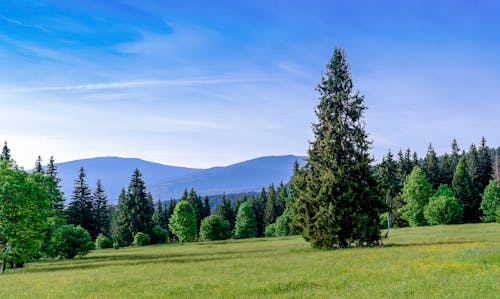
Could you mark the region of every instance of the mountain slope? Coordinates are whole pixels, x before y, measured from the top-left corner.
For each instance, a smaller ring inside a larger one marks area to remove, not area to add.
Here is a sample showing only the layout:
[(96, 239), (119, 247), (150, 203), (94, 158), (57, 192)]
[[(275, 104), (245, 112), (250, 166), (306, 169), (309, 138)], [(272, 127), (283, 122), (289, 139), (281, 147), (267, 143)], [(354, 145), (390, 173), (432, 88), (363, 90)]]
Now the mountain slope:
[(142, 173), (148, 189), (153, 195), (156, 201), (159, 197), (163, 200), (180, 197), (184, 189), (195, 188), (198, 194), (205, 195), (258, 191), (263, 187), (267, 187), (271, 183), (277, 185), (280, 181), (287, 182), (292, 174), (293, 163), (297, 160), (301, 163), (305, 158), (289, 155), (287, 156), (278, 156), (262, 157), (223, 167), (216, 167), (208, 169), (198, 169), (169, 166), (131, 158), (105, 157), (72, 161), (58, 164), (59, 176), (62, 180), (62, 188), (69, 203), (74, 185), (74, 181), (78, 175), (79, 168), (84, 166), (87, 176), (87, 182), (91, 188), (94, 188), (98, 177), (102, 181), (110, 202), (116, 202), (121, 188), (127, 187), (134, 168), (138, 168)]

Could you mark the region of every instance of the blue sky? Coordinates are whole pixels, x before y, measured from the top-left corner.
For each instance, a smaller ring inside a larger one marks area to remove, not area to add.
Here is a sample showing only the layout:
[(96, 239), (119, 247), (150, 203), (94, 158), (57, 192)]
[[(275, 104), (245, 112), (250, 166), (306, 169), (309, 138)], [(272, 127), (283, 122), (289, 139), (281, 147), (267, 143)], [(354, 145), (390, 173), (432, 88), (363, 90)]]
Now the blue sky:
[(376, 159), (390, 150), (409, 147), (423, 155), (430, 141), (440, 153), (448, 150), (452, 139), (456, 138), (463, 149), (485, 136), (490, 145), (499, 146), (500, 92), (500, 6), (493, 1), (209, 1), (128, 1), (108, 0), (104, 1), (1, 1), (0, 6), (0, 138), (8, 141), (15, 159), (29, 169), (40, 154), (46, 161), (51, 154), (59, 161), (99, 156), (137, 157), (166, 164), (196, 167), (224, 165), (260, 156), (288, 154), (305, 155), (312, 135), (311, 123), (315, 121), (314, 108), (318, 100), (315, 88), (335, 46), (342, 46), (347, 52), (355, 87), (366, 96), (366, 122)]

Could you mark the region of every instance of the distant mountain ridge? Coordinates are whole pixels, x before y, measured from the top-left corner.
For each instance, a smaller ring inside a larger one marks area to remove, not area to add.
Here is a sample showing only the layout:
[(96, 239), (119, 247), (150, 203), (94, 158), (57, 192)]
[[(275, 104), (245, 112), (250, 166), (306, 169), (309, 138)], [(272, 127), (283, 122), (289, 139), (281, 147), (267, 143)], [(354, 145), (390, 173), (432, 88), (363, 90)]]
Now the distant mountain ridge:
[(285, 156), (270, 156), (257, 158), (223, 167), (216, 167), (205, 169), (188, 168), (165, 165), (135, 158), (101, 157), (71, 161), (57, 164), (58, 174), (61, 179), (61, 184), (67, 203), (70, 201), (75, 179), (77, 178), (80, 167), (84, 167), (87, 176), (86, 181), (90, 188), (94, 189), (98, 178), (102, 182), (109, 200), (112, 204), (116, 202), (121, 189), (127, 187), (134, 169), (138, 168), (141, 172), (149, 192), (151, 192), (155, 200), (159, 199), (164, 200), (180, 197), (185, 188), (193, 188), (201, 195), (214, 195), (224, 193), (236, 193), (260, 191), (261, 187), (266, 187), (273, 182), (276, 186), (282, 181), (287, 183), (293, 172), (293, 163), (297, 161), (302, 164), (305, 157), (289, 155)]

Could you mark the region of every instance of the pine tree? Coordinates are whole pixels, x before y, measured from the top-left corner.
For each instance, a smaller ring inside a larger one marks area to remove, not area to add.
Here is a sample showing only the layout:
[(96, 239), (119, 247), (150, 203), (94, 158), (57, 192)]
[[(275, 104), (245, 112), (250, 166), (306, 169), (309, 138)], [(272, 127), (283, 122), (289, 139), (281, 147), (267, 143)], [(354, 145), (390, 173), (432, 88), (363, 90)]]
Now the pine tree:
[(166, 218), (166, 214), (164, 210), (164, 206), (162, 202), (158, 199), (156, 206), (156, 207), (152, 216), (153, 225), (158, 226), (164, 229), (168, 229), (168, 218)]
[(234, 211), (230, 200), (226, 198), (226, 196), (224, 192), (220, 203), (216, 208), (216, 215), (218, 215), (223, 220), (227, 220), (229, 221), (231, 230), (233, 230), (235, 223), (236, 218), (235, 211)]
[(493, 174), (492, 178), (500, 183), (500, 147), (494, 151), (494, 159)]
[[(470, 196), (467, 200), (467, 204), (464, 208), (464, 222), (479, 222), (480, 220), (481, 211), (479, 210), (481, 201), (481, 195), (482, 191), (481, 188), (482, 184), (480, 178), (480, 166), (479, 155), (475, 145), (472, 144), (467, 154), (467, 166), (469, 175), (472, 183)], [(457, 196), (457, 199), (461, 200)]]
[(41, 156), (38, 156), (38, 157), (35, 163), (35, 168), (34, 166), (33, 172), (38, 173), (44, 174), (44, 170), (42, 164), (42, 160)]
[(264, 228), (265, 230), (264, 219), (265, 210), (267, 199), (267, 193), (264, 187), (262, 189), (259, 196), (257, 197), (252, 201), (250, 201), (254, 210), (256, 216), (257, 236), (257, 237), (261, 237), (264, 236)]
[(277, 189), (277, 193), (275, 205), (275, 214), (276, 218), (277, 218), (283, 214), (286, 207), (286, 202), (288, 195), (287, 186), (281, 181)]
[(268, 189), (266, 202), (264, 214), (264, 226), (267, 226), (275, 222), (276, 217), (275, 213), (276, 197), (276, 192), (273, 184), (271, 184)]
[[(389, 151), (387, 155), (383, 159), (382, 163), (378, 166), (377, 177), (379, 186), (381, 190), (381, 194), (387, 205), (389, 209), (388, 216), (388, 220), (387, 227), (390, 228), (392, 227), (392, 219), (395, 203), (396, 198), (399, 192), (398, 168), (396, 163), (393, 159), (393, 154)], [(400, 217), (397, 212), (396, 210), (396, 216)]]
[(209, 200), (208, 196), (205, 196), (204, 200), (203, 209), (203, 213), (202, 217), (203, 219), (211, 215), (211, 209)]
[(443, 184), (450, 186), (452, 181), (454, 172), (456, 167), (457, 166), (453, 164), (453, 161), (451, 157), (446, 153), (441, 157), (440, 162), (440, 168), (441, 178), (440, 183)]
[(437, 189), (441, 183), (441, 177), (439, 163), (436, 153), (432, 145), (433, 144), (429, 144), (426, 156), (425, 155), (423, 166), (423, 170), (428, 180), (431, 184), (433, 188), (433, 189)]
[(414, 166), (415, 166), (411, 159), (411, 152), (409, 148), (405, 151), (405, 155), (401, 150), (399, 150), (398, 155), (397, 167), (398, 171), (398, 179), (400, 188), (402, 188), (404, 182), (406, 178), (411, 172)]
[(2, 151), (0, 155), (0, 160), (5, 160), (9, 162), (12, 160), (11, 153), (10, 155), (10, 150), (7, 145), (7, 141), (5, 141), (3, 146)]
[(451, 146), (452, 151), (450, 157), (453, 170), (454, 169), (455, 169), (458, 164), (458, 162), (461, 157), (460, 149), (456, 140), (457, 139), (453, 139)]
[(474, 201), (475, 199), (473, 194), (474, 190), (473, 184), (468, 168), (467, 161), (464, 157), (460, 158), (460, 159), (455, 172), (452, 183), (452, 187), (456, 198), (464, 209), (464, 222), (470, 222), (475, 221), (476, 216), (477, 212), (476, 212), (479, 207)]
[(113, 240), (118, 242), (122, 245), (128, 245), (132, 243), (133, 239), (129, 231), (128, 225), (128, 221), (129, 207), (125, 188), (122, 188), (120, 194), (118, 198), (118, 202), (117, 206), (113, 210), (111, 217), (112, 217), (111, 224), (111, 232)]
[(91, 191), (88, 186), (85, 180), (86, 175), (83, 167), (81, 167), (79, 171), (79, 175), (77, 180), (75, 180), (75, 186), (74, 190), (72, 194), (72, 200), (68, 207), (67, 212), (66, 210), (67, 222), (68, 224), (72, 224), (76, 226), (80, 226), (89, 232), (94, 239), (97, 235), (95, 228), (95, 219), (94, 214), (93, 201)]
[(57, 175), (58, 174), (57, 167), (53, 156), (51, 156), (49, 162), (46, 167), (45, 175), (52, 178), (51, 187), (52, 192), (51, 208), (57, 211), (57, 212), (61, 217), (63, 212), (64, 206), (64, 194), (61, 190), (60, 184), (61, 180)]
[(313, 129), (315, 137), (309, 150), (306, 165), (300, 170), (306, 188), (300, 189), (295, 205), (295, 217), (303, 229), (303, 236), (313, 247), (330, 248), (357, 246), (367, 246), (380, 244), (379, 213), (384, 205), (376, 192), (376, 182), (370, 167), (371, 160), (369, 152), (370, 145), (364, 128), (363, 115), (365, 108), (363, 96), (354, 93), (349, 67), (343, 50), (336, 48), (319, 85), (320, 101), (316, 109), (318, 120)]
[(476, 185), (478, 189), (479, 193), (483, 193), (485, 188), (489, 183), (491, 179), (493, 171), (492, 163), (492, 159), (490, 155), (490, 150), (486, 143), (485, 137), (482, 137), (480, 147), (478, 151), (477, 176), (477, 181)]
[(95, 227), (95, 232), (98, 236), (100, 233), (110, 236), (110, 211), (106, 194), (103, 186), (99, 178), (96, 184), (96, 188), (92, 194), (93, 198), (94, 211), (95, 221), (96, 229)]
[(198, 195), (194, 189), (195, 188), (191, 188), (191, 189), (187, 196), (187, 201), (193, 206), (197, 220), (197, 227), (200, 227), (201, 221), (204, 217), (204, 210), (203, 203), (200, 196)]

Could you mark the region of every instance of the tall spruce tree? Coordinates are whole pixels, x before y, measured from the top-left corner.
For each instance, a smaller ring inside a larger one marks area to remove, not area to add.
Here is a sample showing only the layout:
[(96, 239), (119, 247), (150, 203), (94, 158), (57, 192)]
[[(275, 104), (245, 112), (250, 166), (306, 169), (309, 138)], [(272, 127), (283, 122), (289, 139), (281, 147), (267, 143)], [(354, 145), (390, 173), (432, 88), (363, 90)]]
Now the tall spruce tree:
[(217, 215), (223, 220), (228, 220), (230, 224), (230, 229), (233, 230), (234, 228), (235, 223), (236, 219), (236, 214), (233, 208), (230, 200), (226, 197), (225, 193), (224, 193), (221, 200), (220, 204), (216, 207), (216, 215)]
[(251, 203), (254, 210), (256, 216), (257, 236), (257, 237), (261, 237), (264, 236), (264, 231), (265, 227), (264, 220), (265, 209), (267, 200), (267, 193), (265, 189), (266, 188), (262, 188), (260, 194), (252, 201), (253, 200), (248, 201)]
[(275, 208), (276, 204), (276, 192), (274, 186), (274, 184), (271, 184), (268, 188), (266, 204), (264, 214), (264, 226), (268, 227), (267, 226), (275, 222), (276, 218)]
[(288, 189), (286, 185), (281, 181), (279, 185), (278, 185), (276, 197), (275, 208), (275, 214), (276, 218), (277, 218), (282, 215), (286, 207), (286, 202), (288, 195)]
[(168, 219), (166, 214), (164, 210), (164, 206), (162, 202), (158, 200), (153, 214), (152, 217), (153, 224), (160, 227), (164, 229), (168, 229)]
[(478, 151), (477, 172), (477, 181), (476, 185), (478, 189), (479, 193), (483, 193), (486, 187), (489, 183), (492, 177), (493, 169), (492, 157), (490, 155), (490, 150), (486, 143), (484, 135), (481, 140), (481, 144)]
[(38, 156), (38, 157), (35, 163), (35, 168), (34, 166), (33, 172), (38, 173), (44, 174), (44, 170), (42, 164), (42, 160), (41, 156)]
[(12, 159), (10, 151), (9, 147), (8, 149), (7, 141), (5, 141), (3, 147), (2, 146), (2, 151), (0, 155), (0, 160), (7, 160), (5, 161), (10, 162)]
[(193, 206), (197, 220), (197, 226), (199, 229), (201, 222), (201, 221), (204, 217), (204, 210), (203, 203), (201, 199), (201, 196), (198, 195), (194, 189), (195, 188), (191, 188), (191, 189), (187, 196), (187, 201)]
[(463, 208), (464, 210), (464, 222), (474, 222), (478, 216), (477, 211), (480, 206), (480, 202), (476, 203), (475, 201), (474, 190), (473, 182), (468, 169), (467, 161), (464, 157), (460, 158), (460, 159), (453, 177), (452, 186), (455, 196)]
[(467, 163), (466, 163), (469, 175), (472, 183), (470, 196), (467, 202), (467, 206), (464, 206), (464, 222), (480, 222), (481, 211), (479, 210), (481, 201), (481, 196), (482, 190), (480, 190), (482, 185), (480, 178), (480, 168), (479, 155), (476, 146), (472, 143), (466, 156), (467, 158)]
[(110, 236), (110, 224), (111, 218), (110, 213), (110, 209), (105, 191), (100, 179), (99, 178), (96, 184), (96, 188), (92, 194), (93, 198), (95, 225), (96, 225), (95, 230), (96, 236), (101, 233)]
[(211, 215), (211, 209), (209, 199), (207, 195), (205, 195), (203, 206), (203, 212), (202, 219), (203, 219)]
[(81, 166), (77, 180), (75, 180), (75, 186), (72, 195), (71, 201), (66, 212), (67, 222), (69, 224), (80, 226), (89, 232), (94, 239), (97, 235), (95, 228), (95, 220), (93, 202), (92, 193), (85, 180), (86, 175), (85, 173), (85, 169)]
[(441, 175), (440, 171), (439, 162), (437, 155), (432, 145), (433, 144), (429, 144), (426, 156), (425, 156), (423, 164), (423, 170), (430, 184), (432, 185), (433, 189), (437, 189), (441, 183)]
[(56, 210), (58, 214), (62, 217), (64, 206), (64, 194), (61, 190), (61, 180), (58, 176), (58, 172), (57, 167), (55, 164), (55, 160), (53, 156), (51, 156), (47, 165), (45, 169), (45, 175), (53, 179), (49, 185), (52, 185), (51, 190), (52, 188), (52, 196), (51, 205), (52, 209)]
[(364, 127), (363, 114), (366, 109), (364, 97), (354, 92), (349, 68), (343, 49), (336, 48), (317, 89), (320, 94), (320, 102), (315, 110), (318, 120), (313, 129), (315, 137), (308, 152), (306, 164), (301, 170), (301, 177), (305, 183), (305, 188), (298, 190), (298, 196), (295, 205), (295, 216), (302, 229), (302, 235), (313, 247), (326, 248), (339, 248), (354, 246), (368, 246), (380, 244), (379, 215), (384, 205), (376, 192), (376, 182), (370, 167), (371, 159), (369, 152), (370, 144)]
[[(381, 194), (387, 205), (389, 210), (388, 215), (387, 227), (390, 228), (392, 227), (392, 221), (396, 198), (400, 190), (398, 176), (398, 168), (396, 162), (394, 161), (392, 153), (389, 151), (387, 155), (383, 159), (382, 163), (378, 166), (377, 173), (378, 184), (379, 184)], [(396, 210), (396, 216), (400, 217), (397, 212)]]

